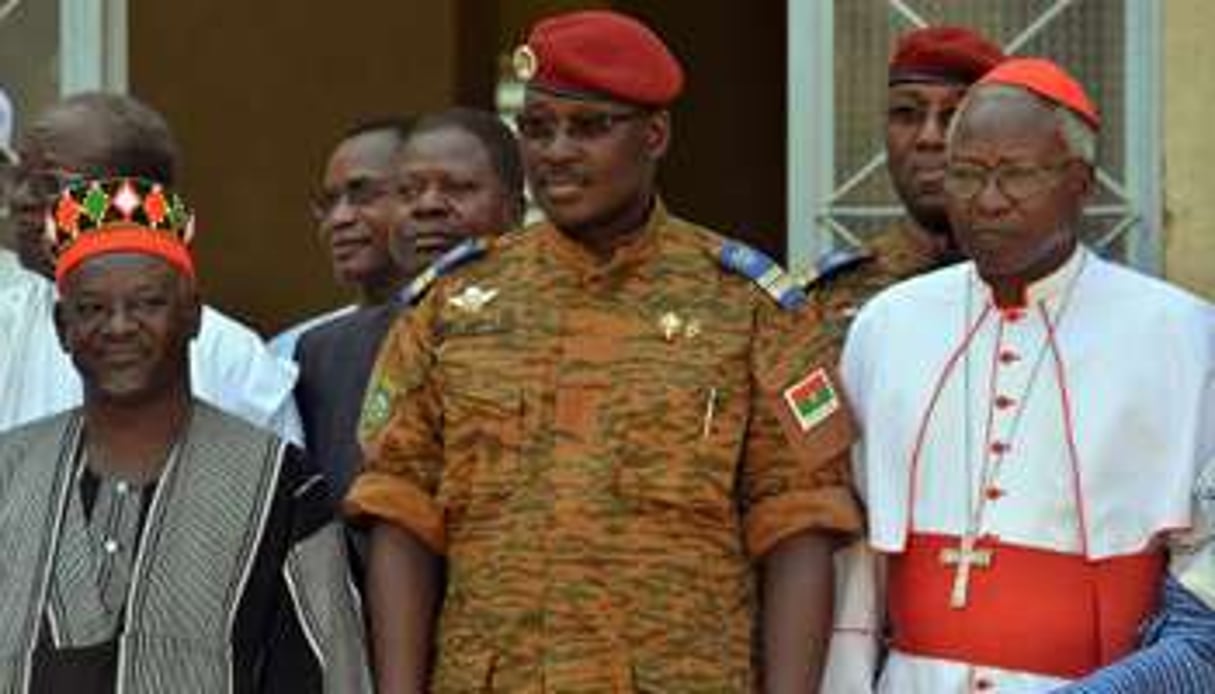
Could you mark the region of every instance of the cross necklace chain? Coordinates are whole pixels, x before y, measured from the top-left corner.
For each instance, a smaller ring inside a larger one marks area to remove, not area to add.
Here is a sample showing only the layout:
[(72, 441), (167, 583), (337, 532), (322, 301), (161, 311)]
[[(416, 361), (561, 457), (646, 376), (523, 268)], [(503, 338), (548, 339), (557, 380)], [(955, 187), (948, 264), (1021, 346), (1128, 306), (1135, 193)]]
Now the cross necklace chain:
[[(972, 568), (987, 569), (993, 565), (995, 549), (976, 548), (988, 499), (986, 491), (993, 488), (1007, 447), (998, 453), (985, 446), (978, 487), (973, 486), (972, 466), (974, 458), (972, 412), (973, 401), (970, 374), (970, 352), (969, 347), (963, 360), (963, 382), (965, 442), (967, 525), (957, 547), (941, 549), (939, 560), (942, 565), (955, 567), (949, 603), (952, 609), (963, 609), (967, 606)], [(1034, 360), (1024, 389), (1019, 399), (1014, 402), (1016, 410), (1007, 429), (1007, 436), (996, 440), (1009, 444), (1016, 438), (1021, 422), (1047, 354), (1051, 351), (1051, 337), (1048, 331)], [(1075, 285), (1083, 269), (1082, 264), (1070, 280), (1054, 318), (1054, 326), (1060, 323), (1071, 299)], [(974, 274), (968, 282), (964, 326), (972, 320), (972, 299), (974, 295)], [(1049, 310), (1040, 303), (1043, 312), (1049, 321)], [(988, 392), (987, 398), (995, 397), (994, 393)], [(995, 405), (988, 402), (989, 409)]]

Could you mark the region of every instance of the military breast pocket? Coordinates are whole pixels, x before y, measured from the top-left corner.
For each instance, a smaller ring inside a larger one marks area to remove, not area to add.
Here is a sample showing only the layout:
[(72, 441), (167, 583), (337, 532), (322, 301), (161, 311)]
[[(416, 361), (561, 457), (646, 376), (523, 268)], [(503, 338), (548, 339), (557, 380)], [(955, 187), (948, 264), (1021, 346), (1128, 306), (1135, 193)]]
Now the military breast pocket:
[(438, 490), (438, 502), (451, 514), (492, 511), (511, 495), (517, 486), (523, 436), (524, 397), (522, 389), (498, 384), (482, 384), (449, 389), (444, 403), (443, 424), (445, 466)]
[(735, 390), (710, 386), (676, 387), (657, 382), (638, 386), (632, 397), (639, 407), (627, 413), (618, 424), (617, 431), (621, 444), (618, 450), (618, 491), (622, 498), (637, 505), (640, 510), (682, 512), (719, 518), (733, 515), (735, 474), (745, 422), (745, 399)]

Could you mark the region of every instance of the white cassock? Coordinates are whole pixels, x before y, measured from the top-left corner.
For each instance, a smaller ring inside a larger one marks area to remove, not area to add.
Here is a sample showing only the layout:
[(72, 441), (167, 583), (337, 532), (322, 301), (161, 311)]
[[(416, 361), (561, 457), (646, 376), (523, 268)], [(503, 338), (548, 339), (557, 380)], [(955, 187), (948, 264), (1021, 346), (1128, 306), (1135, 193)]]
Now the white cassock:
[[(82, 402), (82, 385), (73, 364), (61, 348), (52, 322), (56, 293), (53, 283), (20, 267), (15, 255), (0, 248), (0, 431), (75, 407)], [(302, 431), (292, 396), (297, 370), (292, 362), (273, 357), (257, 333), (214, 309), (204, 306), (199, 334), (191, 344), (190, 364), (192, 389), (199, 398), (256, 425), (271, 429), (290, 441), (302, 444)]]
[[(1044, 692), (1121, 657), (1134, 646), (1138, 624), (1153, 610), (1163, 576), (1166, 540), (1191, 525), (1192, 494), (1198, 473), (1215, 455), (1215, 308), (1181, 290), (1103, 260), (1081, 247), (1061, 268), (1028, 288), (1023, 307), (997, 308), (971, 262), (957, 265), (897, 285), (877, 296), (860, 313), (844, 346), (842, 377), (863, 432), (854, 457), (856, 483), (870, 513), (869, 553), (852, 549), (837, 600), (837, 632), (832, 644), (824, 692), (874, 691), (939, 694), (978, 691)], [(876, 634), (888, 626), (893, 644), (879, 674)]]

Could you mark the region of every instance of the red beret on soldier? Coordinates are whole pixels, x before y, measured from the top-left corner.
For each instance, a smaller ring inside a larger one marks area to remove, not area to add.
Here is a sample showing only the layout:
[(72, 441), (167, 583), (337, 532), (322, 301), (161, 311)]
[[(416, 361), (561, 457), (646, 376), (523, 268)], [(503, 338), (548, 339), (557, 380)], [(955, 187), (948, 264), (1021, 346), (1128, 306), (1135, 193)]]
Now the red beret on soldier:
[(889, 66), (889, 83), (910, 82), (943, 82), (970, 85), (1006, 58), (1001, 48), (973, 30), (958, 26), (934, 26), (915, 30), (903, 35), (899, 40)]
[(530, 87), (566, 96), (585, 96), (589, 98), (603, 98), (658, 108), (667, 106), (680, 95), (684, 82), (683, 69), (660, 38), (637, 20), (616, 12), (596, 10), (564, 14), (540, 21), (533, 28), (525, 44), (515, 51), (514, 66), (518, 77)]

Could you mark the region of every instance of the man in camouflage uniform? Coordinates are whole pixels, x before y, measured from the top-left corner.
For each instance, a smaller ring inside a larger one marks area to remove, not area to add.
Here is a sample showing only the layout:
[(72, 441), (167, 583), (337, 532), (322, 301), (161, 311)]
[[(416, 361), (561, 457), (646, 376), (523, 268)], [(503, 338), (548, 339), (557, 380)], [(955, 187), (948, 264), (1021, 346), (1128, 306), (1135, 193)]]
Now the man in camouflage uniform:
[[(836, 537), (857, 532), (861, 520), (845, 473), (853, 426), (825, 363), (827, 337), (801, 293), (770, 259), (666, 212), (655, 190), (655, 171), (671, 137), (668, 107), (682, 89), (682, 70), (658, 37), (634, 20), (612, 12), (592, 11), (559, 16), (538, 23), (515, 60), (529, 88), (519, 126), (525, 165), (537, 201), (551, 221), (483, 245), (486, 253), (437, 281), (415, 310), (395, 326), (379, 358), (361, 422), (367, 462), (345, 502), (351, 515), (373, 523), (369, 591), (380, 691), (745, 692), (763, 685), (774, 691), (815, 691), (830, 612), (830, 554)], [(436, 652), (433, 676), (426, 672), (432, 646)], [(438, 556), (446, 559), (446, 581), (441, 580)]]
[(1005, 57), (997, 46), (968, 28), (941, 26), (914, 30), (901, 38), (890, 61), (886, 131), (887, 168), (894, 187), (908, 214), (877, 234), (861, 251), (831, 253), (820, 259), (809, 283), (814, 300), (828, 317), (829, 325), (841, 343), (849, 323), (864, 302), (887, 286), (958, 260), (944, 208), (945, 137), (949, 122), (969, 86)]

